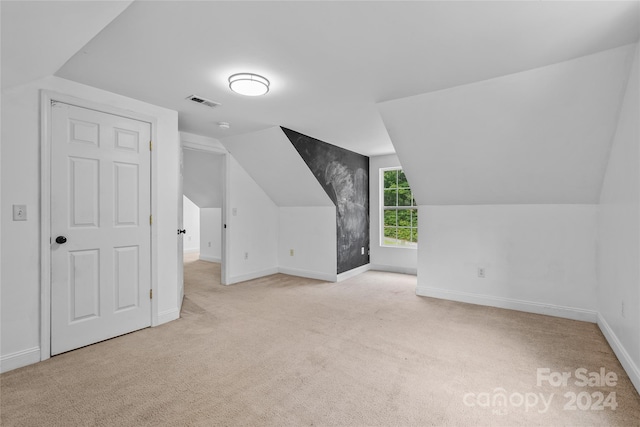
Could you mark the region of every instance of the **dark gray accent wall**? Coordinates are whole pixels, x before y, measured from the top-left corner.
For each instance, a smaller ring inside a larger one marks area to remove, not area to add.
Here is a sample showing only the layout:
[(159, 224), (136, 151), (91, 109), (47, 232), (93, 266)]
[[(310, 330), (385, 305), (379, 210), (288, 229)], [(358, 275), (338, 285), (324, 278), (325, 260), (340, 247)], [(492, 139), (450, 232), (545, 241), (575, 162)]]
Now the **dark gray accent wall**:
[(360, 154), (327, 143), (283, 127), (282, 129), (300, 155), (335, 205), (337, 210), (337, 273), (339, 274), (369, 263), (369, 158)]

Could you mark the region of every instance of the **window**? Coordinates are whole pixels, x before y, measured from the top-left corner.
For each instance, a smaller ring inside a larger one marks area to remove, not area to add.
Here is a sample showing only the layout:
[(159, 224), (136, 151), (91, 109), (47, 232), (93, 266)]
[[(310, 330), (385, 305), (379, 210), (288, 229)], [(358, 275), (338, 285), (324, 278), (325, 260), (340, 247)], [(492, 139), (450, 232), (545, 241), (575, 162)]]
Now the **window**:
[(382, 204), (382, 233), (381, 246), (406, 247), (416, 248), (418, 240), (418, 213), (417, 206), (408, 182), (402, 169), (381, 169)]

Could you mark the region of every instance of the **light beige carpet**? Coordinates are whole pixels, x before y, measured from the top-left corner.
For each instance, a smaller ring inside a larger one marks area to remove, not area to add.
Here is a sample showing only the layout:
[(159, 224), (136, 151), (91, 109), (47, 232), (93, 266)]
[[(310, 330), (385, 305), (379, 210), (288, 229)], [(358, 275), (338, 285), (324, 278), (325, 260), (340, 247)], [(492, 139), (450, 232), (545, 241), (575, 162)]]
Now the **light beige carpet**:
[[(219, 285), (219, 265), (195, 260), (186, 265), (186, 294), (181, 319), (87, 347), (1, 375), (1, 418), (3, 426), (361, 426), (454, 425), (458, 426), (579, 425), (638, 425), (640, 421), (640, 398), (595, 324), (419, 297), (415, 296), (416, 277), (372, 271), (338, 284), (278, 275), (226, 287)], [(601, 367), (618, 375), (616, 386), (575, 386), (575, 369), (597, 372)], [(548, 368), (550, 372), (572, 372), (566, 386), (537, 385), (537, 368)], [(604, 398), (614, 392), (618, 407), (596, 410), (600, 392)], [(572, 393), (578, 398), (574, 410), (566, 408)], [(551, 402), (546, 410), (542, 399)]]

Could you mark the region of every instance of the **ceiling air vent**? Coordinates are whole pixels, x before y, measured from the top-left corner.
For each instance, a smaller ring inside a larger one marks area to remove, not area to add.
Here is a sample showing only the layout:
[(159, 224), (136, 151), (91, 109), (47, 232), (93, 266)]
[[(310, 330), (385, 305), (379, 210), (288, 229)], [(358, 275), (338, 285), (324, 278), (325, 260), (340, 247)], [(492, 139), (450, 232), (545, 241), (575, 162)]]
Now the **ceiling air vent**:
[(191, 95), (186, 98), (187, 99), (194, 102), (211, 108), (215, 108), (221, 105), (221, 104), (196, 95)]

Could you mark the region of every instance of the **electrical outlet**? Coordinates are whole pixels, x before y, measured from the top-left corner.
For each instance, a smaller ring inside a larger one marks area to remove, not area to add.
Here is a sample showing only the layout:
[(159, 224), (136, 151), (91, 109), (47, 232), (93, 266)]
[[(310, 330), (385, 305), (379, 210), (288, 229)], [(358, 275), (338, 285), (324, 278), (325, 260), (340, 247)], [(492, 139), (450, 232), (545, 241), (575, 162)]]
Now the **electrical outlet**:
[(290, 249), (290, 256), (294, 256), (294, 249)]
[(361, 247), (361, 255), (364, 255), (364, 247)]
[(13, 221), (26, 221), (27, 219), (27, 212), (26, 205), (13, 205)]
[(237, 216), (237, 208), (233, 207), (235, 208), (232, 208), (232, 214), (233, 216)]
[(480, 267), (477, 270), (477, 274), (478, 278), (484, 278), (486, 277), (486, 273), (484, 268)]
[(190, 236), (188, 236), (188, 241), (191, 241), (192, 239), (192, 237)]
[(211, 243), (210, 240), (208, 243), (208, 247), (211, 247)]
[(245, 252), (244, 257), (245, 260), (248, 260), (248, 256), (249, 256), (248, 252)]

